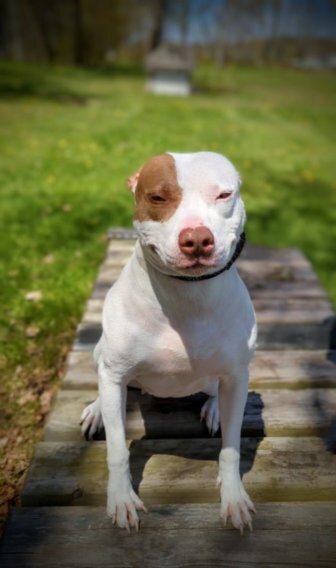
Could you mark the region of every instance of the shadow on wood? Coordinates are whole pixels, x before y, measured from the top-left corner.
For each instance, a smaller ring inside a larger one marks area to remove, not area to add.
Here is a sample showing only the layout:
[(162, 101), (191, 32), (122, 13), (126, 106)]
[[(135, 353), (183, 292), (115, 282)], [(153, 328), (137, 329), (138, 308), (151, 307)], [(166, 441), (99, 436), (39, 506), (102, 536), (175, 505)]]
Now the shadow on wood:
[[(212, 439), (204, 423), (200, 421), (200, 411), (203, 404), (208, 397), (202, 393), (196, 395), (178, 399), (174, 398), (159, 398), (147, 395), (139, 395), (137, 399), (139, 403), (145, 433), (141, 439), (133, 440), (130, 445), (130, 463), (134, 488), (138, 493), (146, 465), (153, 456), (166, 455), (193, 460), (206, 460), (217, 462), (220, 449), (220, 430), (215, 435), (219, 444), (209, 443), (207, 448), (207, 439)], [(246, 444), (242, 449), (241, 458), (241, 477), (252, 469), (258, 447), (265, 435), (265, 427), (262, 414), (264, 406), (261, 395), (254, 391), (249, 393), (246, 406), (242, 431), (242, 437), (250, 437), (248, 448)], [(105, 440), (105, 433), (103, 429), (95, 436), (95, 440)], [(144, 447), (141, 441), (145, 439), (153, 442), (146, 447), (151, 451), (144, 452)], [(155, 444), (155, 439), (167, 441), (164, 446), (160, 443)], [(200, 453), (198, 445), (201, 439), (202, 450)], [(209, 484), (213, 484), (216, 480), (209, 480)], [(138, 389), (130, 389), (132, 393)], [(136, 462), (136, 468), (131, 466)]]

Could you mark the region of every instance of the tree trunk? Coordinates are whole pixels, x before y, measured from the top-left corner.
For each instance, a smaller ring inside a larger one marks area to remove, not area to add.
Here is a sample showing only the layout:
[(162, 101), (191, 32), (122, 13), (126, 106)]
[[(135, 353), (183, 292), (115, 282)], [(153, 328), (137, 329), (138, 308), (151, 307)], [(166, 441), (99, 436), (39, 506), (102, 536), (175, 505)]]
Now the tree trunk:
[(163, 43), (163, 39), (164, 23), (166, 16), (167, 12), (168, 4), (167, 0), (156, 0), (155, 5), (154, 22), (154, 26), (152, 32), (149, 47), (150, 52), (155, 49)]
[(84, 64), (85, 60), (84, 45), (83, 22), (82, 5), (81, 0), (73, 0), (74, 14), (74, 62), (76, 65), (80, 65)]
[(21, 11), (20, 4), (20, 0), (2, 0), (1, 5), (1, 15), (3, 19), (1, 27), (1, 46), (4, 56), (8, 58), (20, 61), (24, 59), (24, 49), (22, 33)]

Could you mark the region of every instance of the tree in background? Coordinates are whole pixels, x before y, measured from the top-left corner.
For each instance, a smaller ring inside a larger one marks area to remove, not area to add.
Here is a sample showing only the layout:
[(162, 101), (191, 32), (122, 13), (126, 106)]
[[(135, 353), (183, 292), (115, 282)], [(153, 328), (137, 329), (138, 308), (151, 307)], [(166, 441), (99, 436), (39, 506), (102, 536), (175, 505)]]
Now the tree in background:
[(9, 59), (83, 65), (100, 65), (124, 56), (139, 62), (147, 51), (154, 49), (163, 42), (177, 44), (185, 49), (193, 49), (199, 56), (210, 55), (219, 65), (228, 60), (257, 63), (265, 61), (282, 61), (309, 53), (311, 49), (335, 53), (336, 0), (210, 0), (124, 0), (0, 0), (0, 57)]
[(140, 2), (136, 0), (67, 0), (0, 0), (0, 55), (5, 58), (18, 60), (59, 62), (81, 64), (95, 64), (103, 62), (107, 50), (114, 51), (125, 45), (130, 38), (135, 27), (141, 25), (144, 15), (144, 11)]
[(154, 2), (151, 2), (148, 7), (150, 9), (152, 16), (152, 30), (150, 36), (149, 43), (149, 47), (148, 45), (150, 51), (154, 50), (162, 44), (164, 40), (164, 24), (167, 18), (168, 9), (169, 3), (167, 0), (154, 0)]
[(20, 60), (24, 59), (23, 36), (22, 30), (21, 5), (21, 0), (0, 0), (0, 56), (7, 57), (10, 59)]

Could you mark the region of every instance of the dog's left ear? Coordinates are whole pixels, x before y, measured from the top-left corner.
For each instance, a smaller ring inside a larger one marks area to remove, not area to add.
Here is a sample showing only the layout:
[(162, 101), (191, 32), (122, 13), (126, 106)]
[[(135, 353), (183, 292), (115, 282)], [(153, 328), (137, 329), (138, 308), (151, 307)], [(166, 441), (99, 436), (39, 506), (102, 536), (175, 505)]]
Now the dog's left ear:
[(128, 178), (127, 183), (128, 189), (135, 193), (135, 192), (140, 174), (141, 170), (141, 167), (140, 169), (135, 172), (135, 173)]

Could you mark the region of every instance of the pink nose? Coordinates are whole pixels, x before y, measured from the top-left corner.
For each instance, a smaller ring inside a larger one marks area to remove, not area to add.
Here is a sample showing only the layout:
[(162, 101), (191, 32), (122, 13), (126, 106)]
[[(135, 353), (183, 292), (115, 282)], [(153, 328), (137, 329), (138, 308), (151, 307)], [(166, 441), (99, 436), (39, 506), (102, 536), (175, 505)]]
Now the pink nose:
[(194, 228), (188, 228), (184, 229), (180, 232), (178, 242), (180, 250), (186, 255), (197, 258), (202, 256), (205, 257), (209, 257), (212, 253), (214, 249), (214, 237), (211, 231), (206, 227), (201, 226)]

